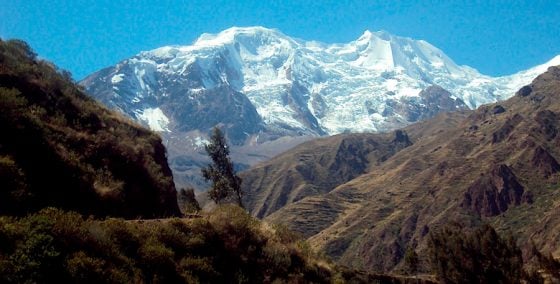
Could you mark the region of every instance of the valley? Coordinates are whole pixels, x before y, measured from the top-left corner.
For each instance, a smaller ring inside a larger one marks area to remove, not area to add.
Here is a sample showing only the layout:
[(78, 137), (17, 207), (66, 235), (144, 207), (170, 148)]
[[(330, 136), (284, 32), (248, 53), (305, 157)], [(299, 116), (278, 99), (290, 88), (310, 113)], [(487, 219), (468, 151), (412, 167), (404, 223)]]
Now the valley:
[[(458, 66), (440, 50), (425, 41), (368, 31), (350, 43), (329, 44), (292, 38), (278, 31), (261, 27), (231, 28), (216, 34), (203, 34), (192, 45), (164, 47), (141, 53), (74, 83), (70, 74), (38, 56), (24, 40), (0, 40), (0, 223), (0, 283), (108, 282), (113, 283), (226, 283), (431, 283), (435, 282), (508, 283), (553, 283), (560, 278), (560, 210), (560, 67), (559, 56), (544, 64), (509, 76), (489, 77), (467, 66)], [(239, 206), (228, 204), (227, 194), (236, 189), (223, 182), (232, 176), (213, 179), (213, 185), (227, 195), (210, 201), (205, 192), (208, 187), (199, 172), (210, 161), (205, 152), (210, 132), (226, 134), (214, 173), (235, 168), (242, 180)]]

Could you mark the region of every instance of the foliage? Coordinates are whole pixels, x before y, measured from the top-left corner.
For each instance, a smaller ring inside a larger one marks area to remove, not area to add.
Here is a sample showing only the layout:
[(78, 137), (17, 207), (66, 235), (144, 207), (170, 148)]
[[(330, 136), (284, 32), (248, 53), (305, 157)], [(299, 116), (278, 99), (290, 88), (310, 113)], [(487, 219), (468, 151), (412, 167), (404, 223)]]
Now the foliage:
[(98, 220), (85, 218), (79, 214), (48, 208), (26, 217), (0, 217), (0, 283), (138, 283), (142, 282), (205, 283), (246, 282), (250, 283), (291, 282), (295, 283), (310, 282), (326, 283), (330, 282), (335, 269), (309, 252), (302, 251), (299, 240), (286, 241), (286, 231), (281, 236), (273, 229), (250, 216), (242, 209), (232, 204), (219, 207), (202, 218), (128, 221), (117, 219)]
[(79, 211), (85, 214), (122, 216), (126, 217), (179, 215), (176, 203), (176, 194), (161, 139), (153, 133), (140, 127), (103, 107), (83, 93), (80, 87), (73, 82), (69, 73), (57, 69), (53, 64), (37, 59), (36, 55), (25, 42), (17, 40), (0, 41), (0, 128), (3, 132), (0, 136), (0, 214), (13, 214), (22, 215), (39, 210), (47, 206), (53, 206)]
[(513, 238), (502, 239), (490, 225), (484, 225), (471, 232), (467, 232), (458, 224), (453, 224), (445, 227), (439, 231), (431, 233), (429, 237), (429, 256), (435, 272), (440, 281), (446, 283), (518, 283), (523, 273), (523, 261), (521, 253)]
[(218, 127), (215, 127), (210, 138), (210, 143), (205, 146), (205, 150), (211, 159), (213, 163), (202, 169), (203, 178), (212, 182), (212, 186), (208, 193), (211, 199), (217, 204), (234, 199), (237, 204), (242, 207), (242, 200), (241, 179), (235, 172), (233, 164), (229, 156), (229, 148), (222, 132)]
[(194, 189), (192, 188), (186, 188), (188, 189), (181, 188), (178, 193), (178, 200), (179, 206), (183, 213), (183, 214), (199, 212), (201, 209), (199, 204), (195, 196)]

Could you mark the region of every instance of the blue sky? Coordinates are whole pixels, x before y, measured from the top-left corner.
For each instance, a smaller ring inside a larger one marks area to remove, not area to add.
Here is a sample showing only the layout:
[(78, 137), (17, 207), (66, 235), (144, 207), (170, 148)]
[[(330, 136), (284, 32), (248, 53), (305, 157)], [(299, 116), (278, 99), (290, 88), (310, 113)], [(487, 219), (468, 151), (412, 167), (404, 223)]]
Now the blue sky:
[(278, 29), (288, 35), (303, 39), (327, 42), (346, 42), (356, 39), (367, 29), (373, 31), (384, 30), (397, 35), (426, 40), (441, 49), (459, 64), (469, 65), (488, 75), (505, 75), (543, 63), (560, 53), (560, 1), (342, 1), (308, 1), (304, 0), (288, 1), (244, 1), (240, 0), (218, 1), (185, 0), (181, 1), (162, 0), (156, 1), (106, 0), (0, 0), (0, 38), (19, 38), (25, 40), (43, 57), (72, 72), (77, 79), (142, 51), (173, 44), (190, 44), (203, 32), (215, 33), (233, 26), (249, 26), (258, 25)]

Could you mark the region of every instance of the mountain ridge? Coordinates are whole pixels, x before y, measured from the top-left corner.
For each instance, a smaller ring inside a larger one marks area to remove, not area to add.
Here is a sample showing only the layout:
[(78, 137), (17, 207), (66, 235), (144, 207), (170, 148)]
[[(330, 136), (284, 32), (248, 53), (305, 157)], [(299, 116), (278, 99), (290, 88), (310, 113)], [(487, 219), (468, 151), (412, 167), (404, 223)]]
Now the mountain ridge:
[(459, 222), (465, 229), (489, 222), (501, 233), (510, 233), (516, 236), (519, 245), (526, 251), (534, 241), (538, 249), (558, 257), (560, 252), (554, 241), (558, 236), (553, 228), (558, 228), (557, 212), (560, 147), (558, 137), (560, 121), (560, 67), (551, 67), (530, 84), (520, 89), (514, 97), (502, 102), (482, 106), (473, 112), (443, 114), (404, 129), (410, 133), (412, 145), (399, 151), (378, 166), (369, 168), (367, 172), (322, 194), (308, 196), (280, 208), (264, 218), (269, 222), (285, 224), (306, 236), (313, 246), (341, 262), (359, 268), (377, 271), (390, 271), (401, 268), (405, 250), (412, 247), (421, 255), (427, 250), (426, 235), (451, 221)]
[[(385, 93), (392, 92), (395, 97), (414, 97), (425, 88), (432, 85), (438, 85), (450, 92), (453, 98), (459, 98), (470, 108), (503, 99), (526, 83), (527, 77), (534, 78), (535, 73), (542, 73), (545, 66), (549, 66), (560, 60), (560, 55), (544, 64), (516, 74), (494, 78), (482, 74), (470, 67), (457, 65), (440, 50), (425, 41), (391, 35), (386, 32), (366, 32), (356, 40), (348, 43), (331, 44), (293, 39), (279, 31), (262, 27), (234, 27), (215, 34), (203, 34), (190, 46), (167, 46), (143, 52), (118, 64), (107, 79), (94, 74), (85, 78), (82, 83), (92, 95), (145, 123), (148, 119), (142, 119), (142, 105), (166, 96), (171, 88), (160, 82), (165, 75), (176, 74), (173, 80), (178, 80), (192, 72), (194, 77), (186, 78), (184, 90), (197, 92), (223, 85), (231, 87), (232, 91), (244, 93), (267, 125), (291, 126), (311, 134), (321, 134), (319, 128), (331, 135), (344, 132), (350, 122), (355, 125), (348, 128), (354, 132), (383, 130), (391, 121), (374, 115), (382, 111), (390, 100)], [(365, 97), (372, 100), (369, 104), (374, 106), (370, 111), (348, 118), (335, 114), (340, 111), (347, 114), (349, 109), (367, 109)], [(137, 93), (127, 102), (123, 101), (121, 87), (127, 81), (138, 85), (132, 90)], [(92, 80), (104, 80), (114, 87), (110, 90), (98, 90)], [(127, 66), (133, 67), (138, 74), (133, 76), (124, 69), (122, 75), (118, 71)], [(353, 108), (342, 108), (336, 104), (345, 104), (339, 100), (352, 101)], [(345, 84), (353, 73), (354, 86)], [(102, 96), (105, 91), (113, 99)], [(400, 120), (401, 126), (410, 122)], [(338, 78), (340, 72), (348, 74)], [(326, 110), (322, 110), (321, 105), (327, 105)], [(134, 106), (141, 101), (140, 108)]]
[[(293, 141), (301, 141), (300, 137), (316, 137), (348, 132), (387, 132), (432, 117), (438, 113), (466, 109), (505, 99), (531, 80), (533, 75), (560, 59), (560, 55), (542, 65), (513, 75), (494, 78), (479, 73), (473, 68), (457, 65), (440, 50), (425, 41), (391, 35), (385, 32), (366, 32), (357, 39), (348, 43), (330, 44), (291, 38), (277, 30), (260, 27), (242, 28), (231, 28), (216, 34), (204, 34), (189, 46), (168, 46), (141, 53), (89, 76), (80, 83), (90, 95), (112, 108), (117, 109), (162, 135), (172, 162), (179, 155), (192, 161), (205, 161), (202, 147), (212, 127), (220, 126), (232, 145), (232, 154), (249, 145), (263, 145), (284, 138)], [(192, 166), (192, 174), (184, 171), (181, 165), (170, 163), (179, 186), (190, 185), (201, 189), (205, 187), (200, 177), (196, 177), (197, 167)], [(270, 158), (279, 151), (261, 152), (257, 149), (253, 156), (240, 155), (239, 163), (246, 167)]]

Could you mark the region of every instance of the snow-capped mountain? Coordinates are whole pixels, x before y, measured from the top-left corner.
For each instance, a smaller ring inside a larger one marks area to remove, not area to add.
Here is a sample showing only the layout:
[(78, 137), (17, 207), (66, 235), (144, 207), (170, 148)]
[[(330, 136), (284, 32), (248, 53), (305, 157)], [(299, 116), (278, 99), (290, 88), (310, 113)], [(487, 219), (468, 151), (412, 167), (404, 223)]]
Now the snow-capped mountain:
[[(510, 76), (495, 78), (483, 75), (468, 66), (458, 66), (440, 50), (424, 41), (395, 36), (384, 32), (366, 32), (355, 41), (342, 44), (328, 44), (291, 38), (276, 30), (257, 27), (228, 29), (218, 34), (203, 34), (190, 46), (168, 46), (141, 53), (114, 66), (91, 75), (82, 82), (88, 92), (110, 105), (118, 108), (157, 131), (173, 131), (172, 123), (185, 131), (199, 127), (185, 127), (181, 119), (191, 119), (186, 123), (204, 127), (227, 121), (215, 118), (209, 123), (191, 120), (207, 118), (215, 111), (232, 111), (231, 123), (236, 124), (243, 120), (251, 120), (249, 130), (244, 126), (242, 131), (252, 134), (267, 128), (305, 134), (334, 134), (346, 131), (372, 131), (385, 130), (415, 121), (406, 115), (410, 104), (425, 105), (425, 100), (420, 95), (421, 91), (435, 84), (448, 91), (457, 108), (466, 106), (472, 108), (509, 97), (520, 87), (530, 82), (534, 76), (553, 64), (560, 64), (560, 57), (536, 68)], [(205, 98), (205, 102), (213, 101), (221, 104), (233, 97), (231, 103), (246, 109), (240, 112), (224, 105), (214, 111), (205, 105), (202, 117), (192, 113), (200, 110), (200, 98), (210, 95), (219, 99)]]
[(481, 74), (471, 67), (458, 65), (440, 50), (425, 41), (395, 36), (385, 32), (366, 32), (356, 40), (348, 43), (329, 44), (292, 38), (276, 30), (259, 27), (229, 28), (217, 34), (203, 34), (190, 46), (168, 46), (145, 52), (88, 76), (81, 83), (89, 93), (108, 105), (114, 107), (163, 134), (173, 149), (174, 142), (183, 152), (190, 146), (200, 145), (205, 133), (215, 125), (222, 125), (231, 141), (236, 145), (259, 144), (282, 137), (330, 135), (348, 131), (354, 132), (383, 131), (399, 127), (434, 115), (439, 112), (465, 108), (475, 108), (483, 104), (505, 99), (551, 65), (560, 64), (560, 55), (543, 65), (509, 76), (495, 78)]

